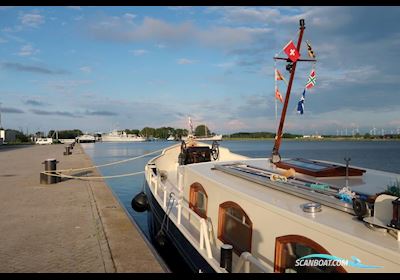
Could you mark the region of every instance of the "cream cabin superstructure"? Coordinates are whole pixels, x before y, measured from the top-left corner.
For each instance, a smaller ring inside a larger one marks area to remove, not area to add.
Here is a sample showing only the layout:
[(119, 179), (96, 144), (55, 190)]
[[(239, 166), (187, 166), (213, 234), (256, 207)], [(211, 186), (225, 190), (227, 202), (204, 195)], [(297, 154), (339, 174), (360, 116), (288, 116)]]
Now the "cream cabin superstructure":
[[(225, 233), (230, 237), (235, 238), (235, 232), (229, 234), (229, 228), (224, 228), (224, 219), (230, 219), (230, 225), (236, 226), (238, 231), (248, 240), (230, 240), (234, 248), (233, 253), (232, 271), (267, 272), (281, 271), (292, 272), (296, 270), (289, 262), (287, 248), (302, 250), (302, 256), (308, 253), (323, 253), (352, 261), (352, 257), (358, 258), (362, 265), (381, 266), (381, 268), (360, 268), (349, 265), (330, 269), (340, 272), (400, 272), (400, 242), (397, 238), (398, 231), (393, 231), (369, 227), (353, 215), (322, 204), (321, 212), (311, 213), (303, 211), (302, 205), (314, 201), (269, 187), (277, 182), (268, 182), (264, 185), (229, 174), (215, 168), (217, 165), (238, 164), (274, 170), (279, 174), (285, 171), (272, 165), (267, 158), (252, 159), (232, 153), (227, 149), (220, 147), (218, 160), (184, 165), (179, 165), (179, 156), (181, 148), (179, 144), (164, 150), (161, 155), (149, 161), (146, 167), (146, 179), (151, 193), (173, 224), (215, 271), (226, 272), (220, 265), (220, 246), (226, 243)], [(399, 175), (366, 169), (364, 177), (350, 177), (348, 183), (355, 188), (369, 188), (368, 179), (374, 184), (384, 178), (388, 182)], [(345, 179), (336, 177), (319, 179), (323, 183), (329, 182), (342, 183)], [(312, 177), (296, 173), (296, 177), (306, 179)], [(241, 212), (243, 228), (237, 220)], [(199, 146), (211, 146), (201, 143), (195, 143)], [(227, 216), (225, 211), (232, 213)]]

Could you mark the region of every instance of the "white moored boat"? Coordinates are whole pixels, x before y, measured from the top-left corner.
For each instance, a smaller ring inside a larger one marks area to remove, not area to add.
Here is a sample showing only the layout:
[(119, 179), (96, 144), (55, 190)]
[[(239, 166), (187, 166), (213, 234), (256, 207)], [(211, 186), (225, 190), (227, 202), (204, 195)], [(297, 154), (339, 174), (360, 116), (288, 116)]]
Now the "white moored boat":
[(207, 132), (207, 128), (205, 124), (204, 127), (204, 135), (202, 136), (198, 136), (193, 134), (193, 126), (190, 116), (188, 121), (189, 125), (189, 135), (187, 136), (183, 136), (182, 135), (181, 140), (186, 141), (190, 138), (193, 138), (200, 141), (222, 141), (222, 134), (214, 135), (208, 135)]
[[(281, 159), (278, 151), (280, 142), (276, 137), (272, 158), (250, 158), (230, 152), (215, 142), (211, 145), (191, 139), (167, 148), (158, 156), (150, 160), (145, 167), (146, 191), (137, 195), (131, 202), (136, 211), (148, 210), (148, 224), (151, 237), (157, 247), (175, 248), (194, 272), (400, 272), (400, 225), (399, 174), (385, 172), (329, 162), (303, 159)], [(304, 20), (300, 20), (300, 37), (304, 29)], [(392, 183), (392, 191), (387, 190)]]
[[(195, 139), (201, 141), (222, 141), (222, 134), (218, 134), (220, 135), (206, 136), (191, 136)], [(183, 135), (182, 140), (187, 141), (190, 136), (184, 136)]]
[(106, 134), (102, 134), (101, 139), (101, 141), (106, 142), (143, 142), (148, 140), (144, 137), (133, 134), (128, 134), (124, 131), (121, 131), (115, 130), (111, 132)]
[(96, 140), (95, 136), (88, 134), (84, 134), (82, 135), (81, 135), (77, 137), (76, 138), (76, 142), (81, 143), (92, 143), (96, 142)]
[[(194, 271), (211, 272), (226, 272), (225, 268), (220, 267), (221, 247), (225, 244), (233, 245), (233, 262), (230, 271), (243, 271), (247, 268), (251, 272), (335, 272), (368, 272), (372, 270), (376, 272), (400, 272), (400, 242), (398, 229), (388, 227), (392, 218), (392, 202), (397, 197), (384, 194), (375, 199), (375, 209), (382, 210), (371, 217), (374, 203), (369, 201), (378, 194), (386, 191), (386, 185), (400, 177), (396, 174), (367, 169), (349, 168), (350, 172), (362, 172), (363, 176), (349, 176), (348, 185), (358, 195), (355, 203), (341, 201), (339, 192), (345, 187), (346, 176), (320, 177), (311, 176), (299, 172), (284, 176), (288, 171), (273, 164), (269, 158), (253, 159), (232, 153), (227, 149), (220, 147), (218, 160), (212, 158), (213, 150), (210, 145), (193, 142), (184, 149), (178, 144), (164, 150), (161, 155), (149, 161), (145, 169), (147, 185), (146, 190), (150, 210), (148, 214), (150, 233), (156, 242), (170, 242), (187, 261)], [(324, 254), (352, 262), (351, 256), (356, 256), (361, 262), (346, 266), (314, 266), (296, 267), (296, 260), (311, 254)], [(298, 159), (284, 162), (296, 163), (316, 172), (332, 168), (342, 173), (346, 167), (319, 161), (308, 161)], [(243, 265), (247, 261), (251, 262), (249, 266)]]

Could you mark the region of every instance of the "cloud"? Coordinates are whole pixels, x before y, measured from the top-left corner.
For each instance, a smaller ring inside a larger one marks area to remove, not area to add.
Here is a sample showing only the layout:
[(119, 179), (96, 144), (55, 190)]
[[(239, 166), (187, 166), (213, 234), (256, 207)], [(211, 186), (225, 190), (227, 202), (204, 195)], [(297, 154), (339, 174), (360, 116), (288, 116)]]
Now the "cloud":
[(87, 31), (88, 35), (98, 40), (121, 42), (141, 42), (152, 41), (156, 43), (161, 41), (171, 44), (201, 44), (205, 46), (227, 48), (244, 44), (249, 44), (253, 42), (257, 36), (264, 35), (272, 30), (268, 28), (260, 27), (256, 28), (248, 27), (231, 27), (221, 26), (204, 28), (200, 28), (194, 25), (192, 21), (187, 21), (180, 23), (171, 23), (151, 17), (145, 17), (141, 23), (127, 26), (119, 17), (105, 17), (93, 19), (88, 22)]
[(18, 53), (19, 56), (31, 56), (40, 52), (40, 50), (34, 48), (31, 44), (27, 44), (27, 45), (22, 46), (19, 52)]
[(195, 60), (185, 59), (187, 58), (180, 58), (182, 59), (178, 59), (177, 63), (182, 65), (185, 64), (192, 64), (196, 62)]
[(43, 74), (56, 75), (60, 75), (67, 74), (70, 72), (63, 70), (54, 70), (50, 69), (40, 66), (34, 66), (24, 65), (19, 63), (15, 63), (7, 62), (1, 64), (4, 69), (6, 69), (23, 72), (30, 72)]
[(47, 90), (53, 91), (64, 95), (70, 96), (79, 92), (79, 88), (88, 84), (92, 83), (92, 80), (57, 80), (53, 81), (50, 81), (45, 84), (46, 91)]
[(37, 115), (51, 115), (62, 116), (71, 117), (75, 118), (79, 116), (73, 114), (69, 112), (59, 111), (48, 111), (42, 110), (32, 109), (31, 112)]
[(278, 19), (281, 15), (280, 9), (274, 8), (266, 8), (244, 7), (213, 7), (206, 9), (205, 13), (217, 13), (222, 15), (222, 20), (223, 22), (240, 24), (259, 23), (265, 24)]
[(86, 115), (103, 116), (114, 116), (118, 115), (117, 113), (109, 111), (103, 111), (99, 110), (101, 111), (86, 111)]
[(25, 112), (21, 110), (16, 108), (6, 107), (2, 107), (1, 110), (2, 113), (6, 113), (21, 114)]
[(134, 50), (129, 51), (134, 54), (136, 56), (141, 56), (147, 53), (148, 53), (148, 51), (144, 49), (138, 49)]
[(44, 16), (40, 15), (36, 13), (27, 13), (20, 15), (19, 19), (20, 19), (22, 25), (36, 28), (45, 22)]
[(159, 43), (154, 45), (156, 46), (156, 47), (160, 49), (163, 49), (167, 47), (165, 44)]
[(136, 15), (131, 13), (125, 13), (123, 16), (124, 19), (129, 23), (133, 23), (133, 19), (136, 18)]
[(41, 106), (46, 105), (46, 103), (39, 101), (31, 99), (27, 99), (29, 100), (25, 100), (24, 103), (28, 105), (37, 106)]
[(264, 117), (268, 114), (265, 112), (271, 112), (272, 106), (272, 97), (265, 94), (249, 94), (242, 97), (242, 101), (240, 105), (236, 107), (234, 115), (240, 117), (248, 118), (255, 117)]
[(92, 72), (92, 68), (89, 66), (84, 66), (80, 68), (81, 71), (85, 73), (91, 73)]
[(66, 8), (76, 10), (81, 10), (81, 6), (66, 6)]
[(223, 68), (230, 68), (234, 66), (235, 66), (235, 62), (225, 62), (223, 63), (215, 64), (216, 67)]

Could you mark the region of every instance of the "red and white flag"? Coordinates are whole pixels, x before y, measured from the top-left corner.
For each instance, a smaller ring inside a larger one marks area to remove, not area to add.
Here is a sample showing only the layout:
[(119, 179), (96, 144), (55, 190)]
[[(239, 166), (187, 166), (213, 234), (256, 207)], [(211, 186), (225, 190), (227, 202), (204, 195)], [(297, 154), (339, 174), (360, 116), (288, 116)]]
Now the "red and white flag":
[(300, 55), (300, 54), (294, 44), (292, 40), (290, 40), (288, 44), (283, 48), (284, 52), (288, 55), (289, 59), (293, 62), (295, 62), (299, 59)]
[(282, 104), (283, 102), (283, 98), (280, 92), (279, 91), (278, 87), (275, 87), (275, 98), (278, 99)]
[(306, 88), (309, 89), (313, 87), (314, 85), (315, 87), (316, 81), (316, 74), (314, 69), (313, 68), (308, 78), (308, 80), (306, 84)]

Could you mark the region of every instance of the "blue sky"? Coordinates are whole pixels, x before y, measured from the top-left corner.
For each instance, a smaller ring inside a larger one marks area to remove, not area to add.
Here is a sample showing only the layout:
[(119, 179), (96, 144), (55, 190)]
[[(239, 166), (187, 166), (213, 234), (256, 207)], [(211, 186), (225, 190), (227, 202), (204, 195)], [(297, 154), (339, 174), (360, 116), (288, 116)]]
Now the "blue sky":
[[(298, 21), (304, 17), (306, 26), (304, 39), (310, 41), (318, 60), (316, 67), (317, 85), (306, 93), (305, 114), (297, 115), (297, 104), (312, 66), (308, 63), (298, 64), (286, 120), (285, 131), (295, 133), (343, 133), (347, 128), (348, 134), (357, 129), (363, 134), (375, 127), (379, 133), (384, 129), (385, 133), (396, 132), (400, 125), (400, 73), (398, 52), (400, 45), (400, 7), (220, 7), (85, 7), (0, 7), (0, 97), (3, 127), (32, 132), (76, 128), (89, 132), (106, 131), (117, 128), (141, 129), (146, 126), (155, 127), (167, 126), (187, 128), (187, 118), (191, 115), (194, 125), (206, 123), (214, 133), (227, 133), (245, 131), (274, 131), (276, 127), (274, 89), (274, 54), (279, 53), (289, 40), (297, 41)], [(276, 64), (285, 77), (289, 77), (283, 62)], [(279, 88), (283, 95), (286, 91), (285, 85), (279, 81)], [(302, 57), (308, 57), (303, 43), (301, 51)], [(278, 104), (279, 114), (282, 107)]]

